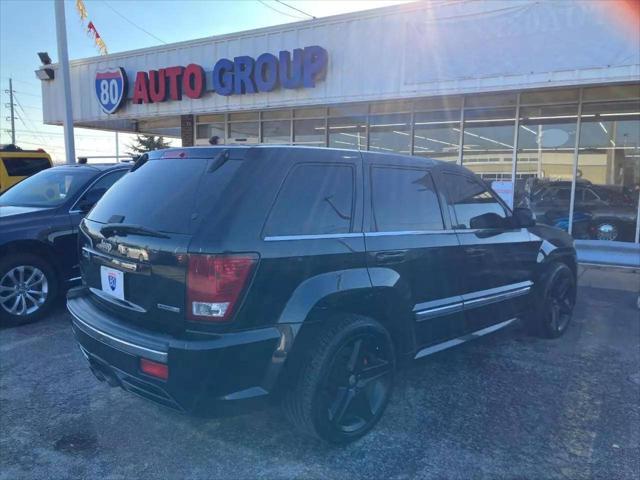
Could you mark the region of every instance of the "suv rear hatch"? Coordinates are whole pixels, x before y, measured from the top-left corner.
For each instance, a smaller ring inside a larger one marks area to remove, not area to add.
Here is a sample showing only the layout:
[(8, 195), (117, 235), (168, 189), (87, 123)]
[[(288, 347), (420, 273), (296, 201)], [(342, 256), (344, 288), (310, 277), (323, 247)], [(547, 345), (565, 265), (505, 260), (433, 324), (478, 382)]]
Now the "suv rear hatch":
[[(120, 320), (175, 335), (184, 331), (186, 286), (189, 263), (188, 248), (198, 223), (199, 193), (201, 188), (222, 190), (234, 176), (241, 161), (228, 161), (228, 150), (201, 149), (209, 158), (194, 158), (199, 149), (178, 151), (170, 150), (156, 154), (126, 175), (100, 200), (81, 225), (79, 243), (81, 251), (80, 264), (85, 284), (89, 287), (93, 301)], [(241, 152), (236, 151), (233, 156), (235, 160)]]

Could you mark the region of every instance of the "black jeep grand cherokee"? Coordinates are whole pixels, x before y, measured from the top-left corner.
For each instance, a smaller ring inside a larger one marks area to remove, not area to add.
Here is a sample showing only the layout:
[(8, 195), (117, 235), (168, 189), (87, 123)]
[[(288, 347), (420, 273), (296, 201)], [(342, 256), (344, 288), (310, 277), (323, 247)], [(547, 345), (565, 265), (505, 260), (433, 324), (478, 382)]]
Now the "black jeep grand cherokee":
[(171, 149), (151, 153), (102, 198), (81, 225), (80, 245), (83, 286), (70, 292), (68, 299), (75, 335), (97, 378), (181, 411), (200, 412), (249, 402), (267, 396), (280, 399), (289, 418), (300, 429), (332, 442), (348, 442), (366, 433), (380, 419), (391, 393), (396, 365), (400, 359), (421, 357), (505, 327), (520, 317), (545, 338), (563, 334), (571, 317), (576, 291), (576, 257), (570, 236), (559, 230), (535, 223), (527, 209), (513, 212), (475, 176), (460, 166), (406, 156), (319, 148), (257, 146)]

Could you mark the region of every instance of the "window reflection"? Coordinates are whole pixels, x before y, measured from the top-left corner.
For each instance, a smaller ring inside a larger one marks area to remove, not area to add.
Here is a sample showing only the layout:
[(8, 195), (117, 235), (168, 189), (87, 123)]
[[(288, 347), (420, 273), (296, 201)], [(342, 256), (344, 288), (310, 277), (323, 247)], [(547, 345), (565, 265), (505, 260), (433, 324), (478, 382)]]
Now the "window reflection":
[(233, 143), (237, 142), (246, 143), (259, 143), (259, 134), (258, 136), (259, 125), (257, 121), (255, 122), (234, 122), (228, 124), (228, 134), (227, 143)]
[(574, 212), (574, 225), (577, 218), (583, 218), (588, 227), (585, 232), (581, 231), (574, 233), (574, 237), (629, 242), (633, 242), (635, 238), (640, 180), (640, 102), (613, 102), (588, 104), (584, 104), (580, 135), (578, 165), (578, 176)]
[(411, 132), (411, 118), (410, 114), (391, 114), (389, 115), (376, 115), (370, 117), (369, 142), (369, 148), (372, 151), (389, 152), (397, 152), (405, 154), (411, 154)]
[(452, 111), (439, 111), (420, 113), (415, 113), (414, 146), (414, 155), (423, 156), (449, 162), (457, 162), (459, 157), (460, 125), (460, 110), (454, 110)]
[(197, 134), (196, 138), (200, 140), (205, 140), (207, 144), (210, 137), (217, 136), (218, 138), (218, 143), (222, 145), (225, 141), (225, 123), (212, 123), (206, 124), (197, 124)]
[(328, 122), (329, 126), (329, 146), (335, 148), (339, 148), (361, 150), (366, 150), (367, 117), (365, 116), (355, 116), (347, 117), (329, 118)]
[(294, 143), (299, 145), (320, 146), (326, 146), (325, 137), (325, 119), (309, 119), (307, 120), (295, 120), (293, 125), (294, 131)]
[[(521, 108), (518, 138), (515, 202), (516, 205), (532, 208), (538, 222), (562, 228), (568, 230), (570, 206), (571, 181), (573, 173), (573, 165), (578, 105), (526, 107)], [(585, 229), (585, 223), (575, 216), (576, 221), (573, 227), (574, 232)]]
[(262, 124), (262, 129), (263, 143), (274, 144), (290, 144), (291, 126), (291, 120), (280, 120), (278, 121), (264, 121)]
[(512, 176), (513, 150), (515, 123), (515, 108), (497, 108), (495, 109), (474, 109), (465, 111), (465, 116), (463, 142), (463, 165), (476, 173), (497, 191), (505, 201), (510, 204), (513, 190)]

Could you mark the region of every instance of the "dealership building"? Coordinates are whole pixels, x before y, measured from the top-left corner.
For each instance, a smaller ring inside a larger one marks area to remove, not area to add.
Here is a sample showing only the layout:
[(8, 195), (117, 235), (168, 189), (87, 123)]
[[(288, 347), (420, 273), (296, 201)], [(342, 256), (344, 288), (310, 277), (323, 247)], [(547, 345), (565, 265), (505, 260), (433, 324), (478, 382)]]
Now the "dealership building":
[[(207, 145), (214, 136), (219, 144), (289, 144), (411, 154), (462, 164), (483, 177), (509, 204), (531, 206), (539, 221), (568, 229), (576, 238), (582, 261), (640, 265), (639, 227), (640, 157), (640, 22), (637, 4), (624, 0), (582, 2), (489, 0), (481, 2), (421, 2), (352, 13), (85, 59), (71, 61), (71, 86), (74, 124), (79, 127), (178, 137), (184, 146)], [(54, 64), (42, 81), (44, 122), (60, 126), (64, 113), (62, 81)]]

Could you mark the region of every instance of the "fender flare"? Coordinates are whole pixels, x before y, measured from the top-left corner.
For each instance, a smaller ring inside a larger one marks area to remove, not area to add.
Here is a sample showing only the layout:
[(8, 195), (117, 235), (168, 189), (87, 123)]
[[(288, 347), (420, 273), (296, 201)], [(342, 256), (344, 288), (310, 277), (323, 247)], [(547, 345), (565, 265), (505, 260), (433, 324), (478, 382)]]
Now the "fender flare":
[(311, 311), (322, 301), (334, 295), (357, 292), (359, 290), (363, 291), (372, 287), (371, 280), (367, 269), (363, 267), (329, 272), (317, 275), (307, 279), (298, 286), (287, 303), (278, 320), (277, 324), (292, 324), (303, 323), (308, 317)]

